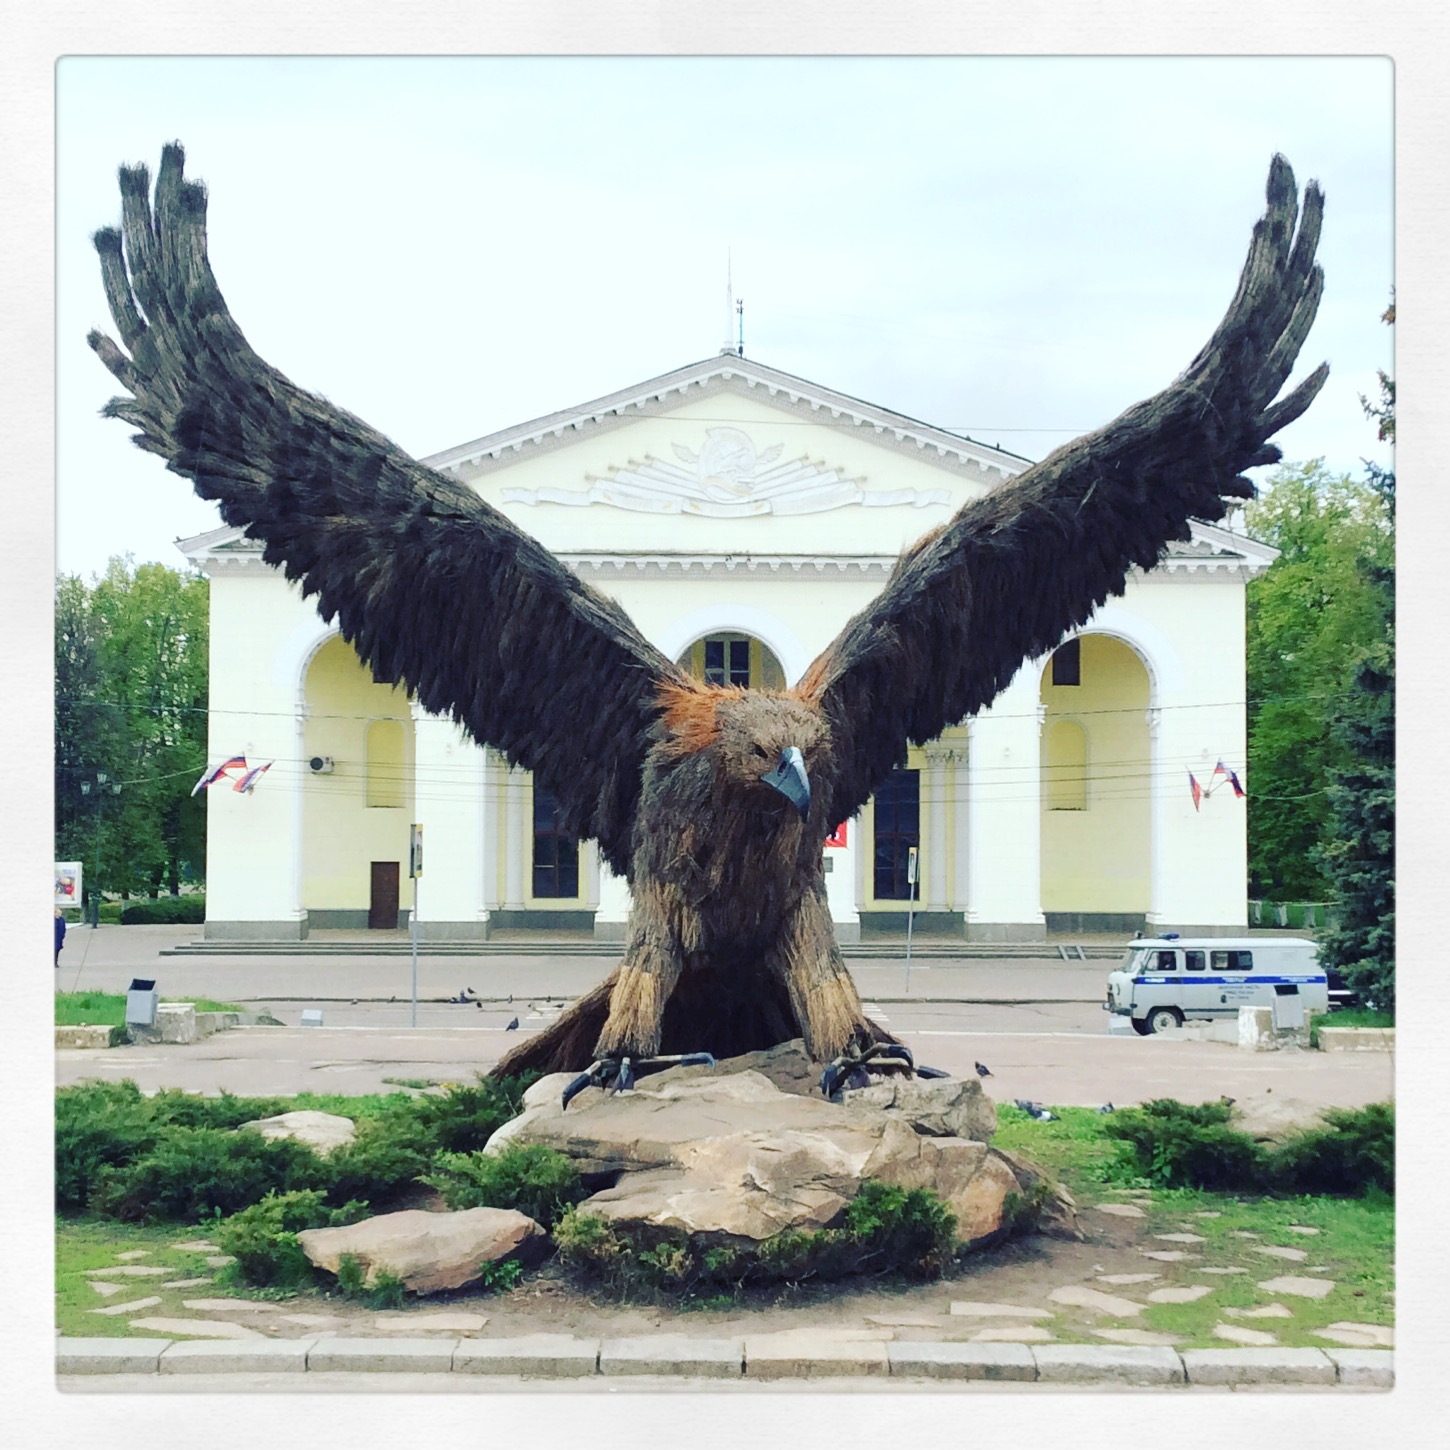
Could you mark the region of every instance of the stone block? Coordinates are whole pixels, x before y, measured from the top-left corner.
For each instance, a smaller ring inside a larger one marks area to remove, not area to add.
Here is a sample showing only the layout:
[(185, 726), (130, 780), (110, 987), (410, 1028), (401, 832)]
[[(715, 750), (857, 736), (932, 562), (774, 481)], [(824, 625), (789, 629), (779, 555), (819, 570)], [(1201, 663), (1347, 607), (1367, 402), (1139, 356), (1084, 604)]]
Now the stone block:
[(1318, 1049), (1327, 1052), (1367, 1051), (1393, 1051), (1395, 1046), (1395, 1028), (1336, 1028), (1320, 1025), (1318, 1033)]
[(325, 1336), (317, 1339), (308, 1350), (307, 1369), (320, 1371), (333, 1370), (380, 1372), (437, 1372), (451, 1370), (456, 1341), (443, 1339), (397, 1338), (382, 1339), (338, 1336)]
[(1323, 1351), (1335, 1365), (1338, 1373), (1338, 1382), (1343, 1385), (1364, 1388), (1390, 1389), (1394, 1386), (1393, 1355), (1391, 1350), (1334, 1348)]
[(74, 1337), (57, 1339), (56, 1374), (86, 1374), (155, 1373), (162, 1353), (172, 1345), (172, 1340), (160, 1338), (129, 1338)]
[(457, 1372), (549, 1378), (591, 1376), (597, 1372), (601, 1345), (599, 1340), (578, 1339), (570, 1335), (537, 1334), (510, 1338), (488, 1339), (461, 1338), (455, 1345), (452, 1366)]
[(598, 1365), (603, 1375), (680, 1375), (692, 1377), (739, 1378), (743, 1372), (744, 1346), (740, 1339), (708, 1339), (678, 1334), (605, 1339), (600, 1346)]
[(745, 1342), (745, 1375), (753, 1379), (814, 1378), (847, 1376), (888, 1375), (889, 1367), (886, 1340), (844, 1340), (829, 1333), (802, 1330), (747, 1338)]
[(1035, 1360), (1038, 1380), (1044, 1382), (1108, 1383), (1141, 1386), (1158, 1386), (1184, 1383), (1184, 1367), (1178, 1352), (1169, 1347), (1142, 1345), (1037, 1345), (1030, 1350)]
[(1181, 1351), (1189, 1383), (1211, 1385), (1268, 1384), (1333, 1384), (1337, 1378), (1336, 1364), (1325, 1351), (1314, 1348), (1280, 1348), (1258, 1349), (1202, 1349)]
[(198, 1039), (197, 1015), (194, 1003), (161, 1003), (157, 1006), (155, 1022), (151, 1025), (129, 1024), (126, 1030), (132, 1043), (153, 1045), (160, 1043), (176, 1045), (188, 1045)]
[(308, 1353), (315, 1341), (310, 1337), (291, 1340), (262, 1339), (242, 1342), (192, 1341), (174, 1343), (160, 1356), (159, 1371), (164, 1374), (203, 1373), (303, 1373), (308, 1367)]
[(1037, 1379), (1037, 1371), (1033, 1353), (1024, 1343), (974, 1343), (893, 1341), (887, 1345), (889, 1372), (893, 1377), (916, 1377), (936, 1379), (964, 1379), (1030, 1381)]
[(124, 1039), (124, 1030), (104, 1025), (59, 1025), (54, 1028), (54, 1048), (59, 1049), (65, 1048), (84, 1049), (106, 1049)]

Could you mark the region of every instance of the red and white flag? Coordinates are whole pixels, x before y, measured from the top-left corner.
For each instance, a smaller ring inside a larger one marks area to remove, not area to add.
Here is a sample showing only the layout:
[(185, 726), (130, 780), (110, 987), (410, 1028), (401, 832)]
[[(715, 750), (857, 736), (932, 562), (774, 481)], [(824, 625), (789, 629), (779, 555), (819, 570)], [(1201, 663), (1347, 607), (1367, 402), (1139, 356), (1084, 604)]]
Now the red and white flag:
[(1199, 785), (1191, 770), (1188, 775), (1193, 804), (1196, 811), (1200, 809), (1200, 803), (1203, 792), (1203, 788)]

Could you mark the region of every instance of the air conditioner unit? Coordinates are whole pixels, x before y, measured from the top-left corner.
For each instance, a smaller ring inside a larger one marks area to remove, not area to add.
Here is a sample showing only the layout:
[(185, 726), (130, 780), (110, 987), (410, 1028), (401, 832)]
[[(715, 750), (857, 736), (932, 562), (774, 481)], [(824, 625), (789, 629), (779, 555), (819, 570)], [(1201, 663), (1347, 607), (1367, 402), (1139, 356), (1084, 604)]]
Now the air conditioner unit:
[(333, 772), (335, 768), (333, 757), (325, 756), (313, 756), (309, 762), (309, 770), (315, 774), (328, 774)]

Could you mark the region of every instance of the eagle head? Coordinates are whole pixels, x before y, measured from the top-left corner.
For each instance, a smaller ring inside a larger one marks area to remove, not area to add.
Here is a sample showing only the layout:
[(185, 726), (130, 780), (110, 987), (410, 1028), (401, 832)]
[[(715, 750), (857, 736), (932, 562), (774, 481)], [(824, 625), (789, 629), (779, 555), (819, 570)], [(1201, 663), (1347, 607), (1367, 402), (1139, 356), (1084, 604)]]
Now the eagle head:
[(797, 699), (776, 692), (690, 683), (688, 687), (671, 689), (663, 721), (674, 749), (681, 754), (699, 754), (709, 758), (717, 783), (756, 801), (763, 808), (779, 807), (783, 796), (804, 821), (810, 814), (812, 768), (824, 757), (827, 741), (826, 725), (819, 712)]

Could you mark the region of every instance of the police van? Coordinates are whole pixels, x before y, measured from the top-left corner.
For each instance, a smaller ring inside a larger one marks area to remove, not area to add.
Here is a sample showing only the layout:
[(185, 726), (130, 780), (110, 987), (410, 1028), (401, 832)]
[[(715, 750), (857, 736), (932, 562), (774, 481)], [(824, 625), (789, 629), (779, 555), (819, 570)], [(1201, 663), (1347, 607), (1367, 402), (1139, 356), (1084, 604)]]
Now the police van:
[(1303, 1022), (1308, 1013), (1330, 1009), (1326, 971), (1318, 964), (1316, 943), (1302, 938), (1184, 938), (1169, 934), (1130, 941), (1123, 963), (1109, 975), (1105, 1011), (1130, 1018), (1134, 1030), (1143, 1036), (1182, 1025), (1185, 1020), (1236, 1017), (1240, 1006), (1276, 1006), (1276, 1020), (1283, 1024)]

